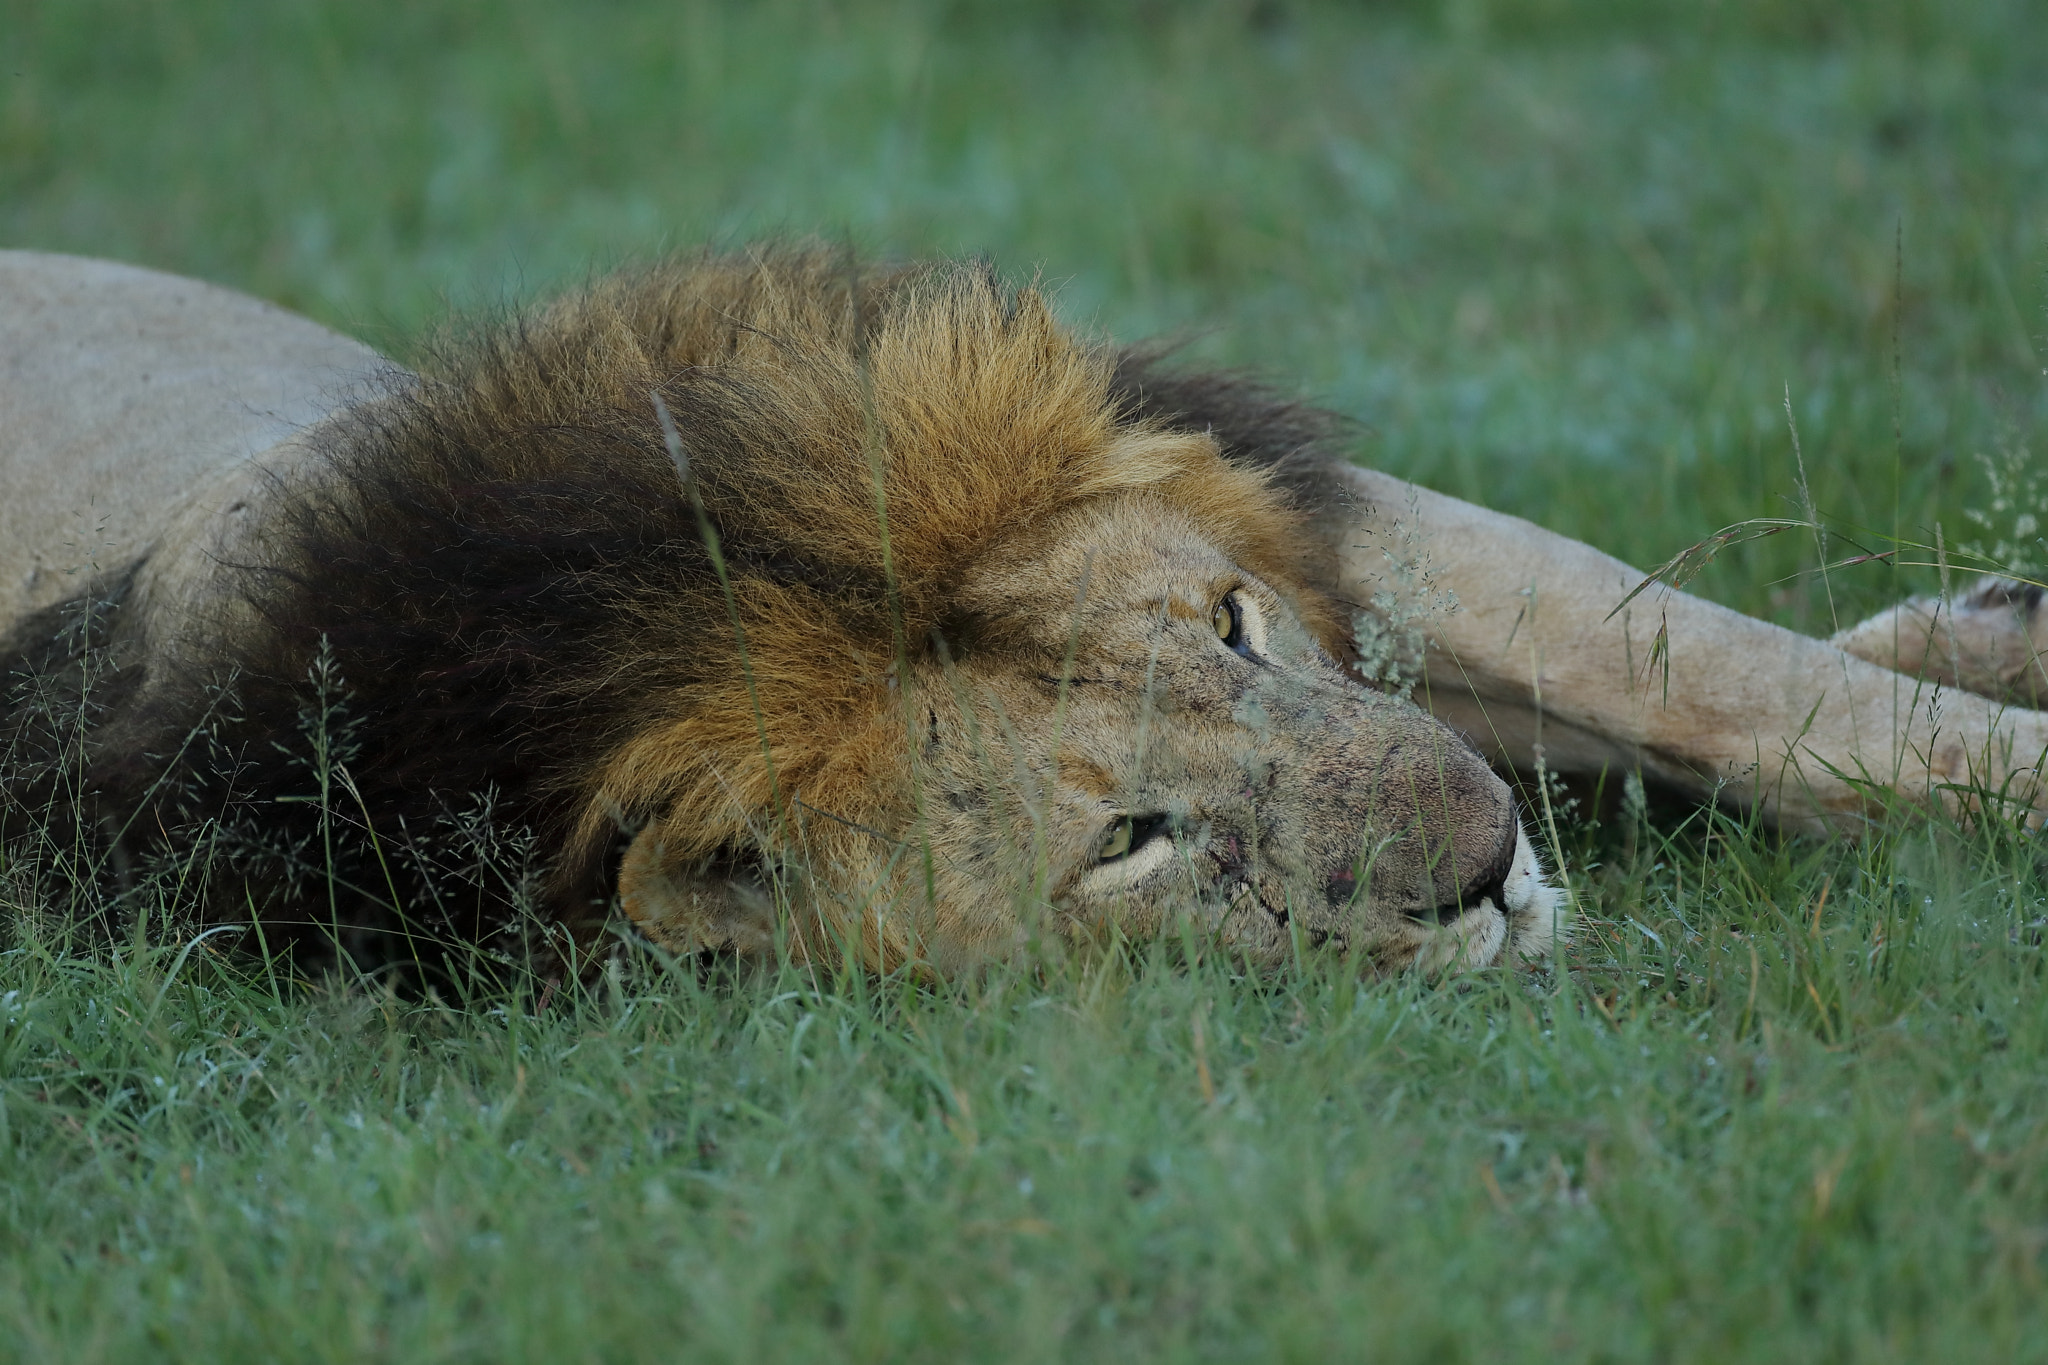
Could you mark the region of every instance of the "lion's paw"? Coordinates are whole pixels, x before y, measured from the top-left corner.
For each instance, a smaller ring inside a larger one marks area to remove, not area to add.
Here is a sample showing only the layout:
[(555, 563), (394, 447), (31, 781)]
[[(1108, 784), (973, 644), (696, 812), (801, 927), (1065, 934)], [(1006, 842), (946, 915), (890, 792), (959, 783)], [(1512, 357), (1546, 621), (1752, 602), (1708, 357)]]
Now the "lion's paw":
[(1860, 658), (1938, 683), (2036, 709), (2048, 701), (2048, 624), (2043, 585), (2007, 577), (1987, 577), (1977, 580), (1960, 596), (1946, 600), (1937, 596), (1916, 597), (1837, 634), (1831, 643)]

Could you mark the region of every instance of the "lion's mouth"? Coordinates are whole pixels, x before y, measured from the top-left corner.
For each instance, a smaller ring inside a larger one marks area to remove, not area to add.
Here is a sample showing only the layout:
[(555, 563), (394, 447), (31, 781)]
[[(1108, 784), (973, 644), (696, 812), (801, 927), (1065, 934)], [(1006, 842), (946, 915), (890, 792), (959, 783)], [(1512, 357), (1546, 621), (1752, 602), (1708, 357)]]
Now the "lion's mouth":
[[(1322, 887), (1326, 901), (1305, 906), (1299, 899), (1302, 877), (1289, 878), (1270, 857), (1248, 858), (1240, 836), (1224, 836), (1210, 846), (1214, 879), (1200, 899), (1207, 908), (1202, 918), (1231, 937), (1283, 952), (1291, 940), (1302, 948), (1343, 953), (1357, 949), (1368, 954), (1381, 970), (1417, 969), (1427, 973), (1483, 969), (1514, 959), (1533, 960), (1549, 955), (1569, 916), (1560, 893), (1548, 883), (1526, 833), (1518, 828), (1510, 851), (1498, 871), (1455, 903), (1424, 912), (1404, 911), (1391, 923), (1374, 930), (1357, 920), (1361, 900), (1357, 877), (1340, 870)], [(1185, 845), (1159, 839), (1133, 855), (1128, 871), (1143, 872), (1146, 855)]]
[(1408, 966), (1427, 973), (1488, 968), (1515, 960), (1532, 961), (1549, 956), (1568, 928), (1570, 910), (1564, 895), (1547, 879), (1526, 832), (1518, 825), (1511, 858), (1501, 875), (1480, 888), (1465, 905), (1426, 916), (1409, 913)]
[(1512, 860), (1503, 877), (1483, 890), (1476, 905), (1440, 923), (1419, 948), (1413, 964), (1424, 971), (1488, 967), (1512, 960), (1533, 961), (1550, 955), (1567, 930), (1570, 911), (1564, 896), (1545, 876), (1526, 832), (1518, 826)]

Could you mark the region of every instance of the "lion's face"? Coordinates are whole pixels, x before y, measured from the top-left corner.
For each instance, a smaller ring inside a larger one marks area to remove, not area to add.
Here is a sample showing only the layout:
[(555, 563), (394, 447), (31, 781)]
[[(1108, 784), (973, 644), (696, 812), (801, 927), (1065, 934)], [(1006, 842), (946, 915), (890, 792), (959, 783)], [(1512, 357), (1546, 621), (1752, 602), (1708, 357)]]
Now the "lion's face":
[(919, 775), (939, 906), (927, 950), (942, 961), (1002, 951), (1040, 915), (1046, 928), (1072, 936), (1111, 924), (1136, 937), (1150, 937), (1186, 917), (1252, 958), (1271, 961), (1322, 943), (1346, 948), (1383, 967), (1477, 965), (1548, 950), (1558, 898), (1544, 881), (1506, 785), (1452, 732), (1410, 704), (1363, 688), (1320, 646), (1282, 593), (1233, 562), (1188, 516), (1143, 492), (1100, 500), (990, 557), (962, 588), (967, 614), (949, 660), (917, 677), (925, 724)]
[[(635, 830), (617, 879), (623, 909), (643, 934), (675, 950), (791, 951), (952, 970), (1014, 952), (1038, 937), (1086, 937), (1106, 927), (1140, 938), (1190, 923), (1257, 960), (1329, 943), (1383, 967), (1475, 965), (1548, 949), (1554, 908), (1506, 787), (1454, 733), (1409, 704), (1362, 688), (1330, 653), (1343, 635), (1327, 546), (1274, 477), (1228, 452), (1209, 423), (1148, 402), (1111, 352), (1073, 339), (1032, 290), (1007, 294), (982, 273), (945, 268), (906, 275), (865, 314), (826, 286), (845, 272), (813, 265), (762, 288), (752, 267), (720, 278), (702, 341), (651, 367), (734, 577), (728, 598), (706, 571), (641, 601), (611, 646), (603, 676), (640, 679), (614, 733), (590, 754), (574, 867), (594, 866), (621, 826)], [(746, 888), (786, 871), (790, 914)], [(672, 321), (678, 296), (664, 285), (633, 306)], [(727, 620), (733, 627), (676, 637), (674, 623)], [(662, 460), (661, 434), (642, 417), (638, 440)], [(670, 321), (606, 330), (681, 336)], [(644, 388), (628, 387), (618, 410), (645, 408)]]

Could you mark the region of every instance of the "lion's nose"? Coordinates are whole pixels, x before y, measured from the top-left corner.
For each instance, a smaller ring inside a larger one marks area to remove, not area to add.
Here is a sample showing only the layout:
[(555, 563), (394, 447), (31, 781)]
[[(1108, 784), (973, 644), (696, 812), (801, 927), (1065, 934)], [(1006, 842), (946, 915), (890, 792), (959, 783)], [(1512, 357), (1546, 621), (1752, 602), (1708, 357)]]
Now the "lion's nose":
[(1454, 847), (1443, 856), (1455, 859), (1458, 872), (1474, 866), (1477, 870), (1459, 880), (1455, 895), (1428, 909), (1417, 908), (1407, 911), (1410, 917), (1428, 923), (1447, 924), (1489, 899), (1496, 909), (1505, 911), (1505, 883), (1512, 869), (1519, 839), (1519, 820), (1510, 820), (1505, 835), (1483, 861), (1473, 862), (1466, 850)]

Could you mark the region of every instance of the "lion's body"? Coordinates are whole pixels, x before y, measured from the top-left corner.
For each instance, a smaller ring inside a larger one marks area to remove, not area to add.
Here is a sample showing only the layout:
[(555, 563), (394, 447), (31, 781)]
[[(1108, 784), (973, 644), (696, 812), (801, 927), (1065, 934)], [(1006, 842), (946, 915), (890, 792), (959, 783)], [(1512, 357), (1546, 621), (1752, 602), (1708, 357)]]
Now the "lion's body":
[(0, 465), (5, 471), (5, 496), (0, 498), (0, 621), (12, 621), (76, 594), (82, 567), (140, 559), (178, 532), (192, 507), (230, 507), (254, 460), (339, 406), (387, 366), (367, 347), (273, 306), (197, 282), (117, 264), (6, 251), (0, 255)]
[[(1042, 931), (1156, 933), (1182, 915), (1264, 961), (1331, 939), (1386, 965), (1478, 963), (1548, 951), (1559, 917), (1504, 785), (1456, 732), (1351, 674), (1352, 624), (1409, 534), (1464, 606), (1432, 624), (1424, 694), (1484, 750), (1566, 769), (1621, 761), (1694, 789), (1726, 785), (1790, 820), (1839, 818), (1866, 799), (1844, 770), (1914, 793), (1970, 770), (2030, 780), (2048, 721), (1957, 693), (1933, 698), (1954, 752), (1914, 758), (1920, 700), (1877, 714), (1899, 674), (1688, 598), (1665, 598), (1678, 705), (1648, 701), (1638, 678), (1653, 632), (1604, 614), (1634, 583), (1626, 567), (1533, 527), (1345, 466), (1322, 448), (1318, 418), (1229, 377), (1185, 375), (1072, 337), (1037, 298), (958, 265), (861, 272), (837, 253), (790, 249), (692, 259), (602, 283), (506, 326), (448, 339), (423, 378), (401, 373), (355, 343), (235, 294), (120, 266), (0, 252), (0, 614), (15, 659), (13, 800), (67, 799), (158, 851), (226, 838), (284, 919), (336, 822), (370, 832), (340, 874), (353, 927), (389, 930), (430, 904), (439, 927), (479, 936), (527, 901), (586, 942), (615, 894), (638, 929), (670, 949), (839, 951), (948, 969), (1012, 952)], [(526, 880), (493, 887), (475, 870), (483, 843), (525, 858)], [(42, 716), (54, 698), (89, 719), (82, 750)], [(1742, 658), (1704, 683), (1682, 670), (1723, 650)]]
[[(923, 266), (861, 276), (833, 254), (797, 250), (692, 260), (598, 285), (506, 328), (450, 339), (428, 378), (404, 376), (342, 339), (218, 290), (59, 258), (15, 258), (12, 295), (94, 299), (10, 344), (46, 370), (52, 341), (135, 375), (128, 385), (73, 383), (9, 452), (8, 482), (40, 573), (64, 563), (69, 583), (15, 601), (13, 649), (33, 694), (13, 707), (18, 732), (42, 725), (36, 700), (72, 700), (92, 717), (83, 758), (96, 821), (159, 831), (173, 848), (225, 830), (287, 908), (309, 845), (330, 843), (337, 780), (371, 838), (341, 867), (354, 929), (400, 929), (393, 906), (469, 937), (526, 896), (553, 922), (588, 933), (616, 887), (638, 927), (671, 948), (763, 948), (772, 932), (746, 887), (770, 874), (808, 877), (807, 911), (781, 926), (802, 954), (848, 939), (874, 964), (923, 959), (945, 969), (1013, 951), (1041, 930), (1151, 932), (1184, 911), (1256, 957), (1331, 938), (1390, 962), (1480, 960), (1548, 944), (1550, 907), (1506, 789), (1449, 730), (1345, 675), (1346, 612), (1327, 584), (1330, 550), (1305, 532), (1258, 433), (1293, 434), (1294, 410), (1228, 384), (1193, 391), (1062, 331), (1037, 299), (963, 266)], [(534, 837), (527, 886), (451, 896), (444, 839), (473, 835), (485, 804), (496, 838)], [(76, 784), (60, 732), (41, 763), (17, 764), (16, 798)], [(124, 296), (136, 315), (182, 310), (160, 345), (108, 324)], [(168, 416), (125, 424), (103, 412), (145, 408), (156, 375), (179, 375)], [(99, 497), (115, 504), (87, 550), (61, 528)], [(1126, 858), (1094, 852), (1119, 825), (1161, 835)], [(1211, 402), (1200, 426), (1145, 410), (1163, 396)], [(125, 499), (118, 475), (89, 490), (78, 470), (148, 468)], [(1259, 644), (1226, 645), (1210, 621), (1226, 609)], [(1231, 455), (1209, 433), (1219, 419), (1253, 429)]]

